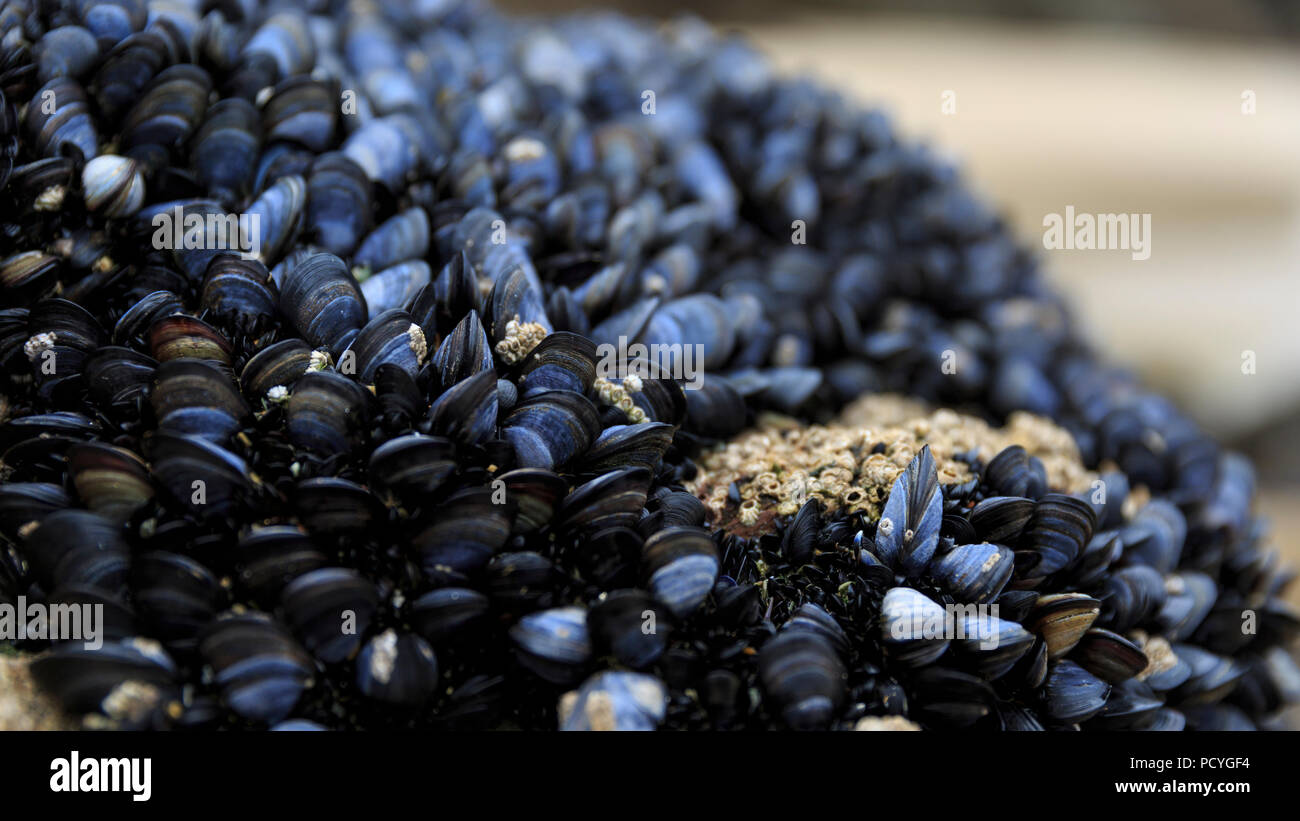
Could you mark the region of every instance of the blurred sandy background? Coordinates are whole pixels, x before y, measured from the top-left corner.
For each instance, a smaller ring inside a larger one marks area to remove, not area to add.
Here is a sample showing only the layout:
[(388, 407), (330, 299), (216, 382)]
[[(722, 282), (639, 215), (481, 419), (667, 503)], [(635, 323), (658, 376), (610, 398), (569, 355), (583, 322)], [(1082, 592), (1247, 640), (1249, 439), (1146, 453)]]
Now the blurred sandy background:
[[(997, 204), (1028, 245), (1038, 249), (1048, 275), (1070, 296), (1083, 323), (1112, 358), (1135, 369), (1228, 444), (1253, 456), (1261, 474), (1261, 509), (1274, 522), (1275, 543), (1300, 567), (1300, 339), (1295, 320), (1300, 292), (1300, 3), (1259, 1), (1135, 0), (1092, 3), (1021, 0), (958, 3), (950, 0), (817, 0), (813, 2), (636, 0), (497, 0), (513, 12), (560, 11), (599, 5), (658, 19), (689, 13), (750, 36), (785, 72), (812, 75), (891, 115), (902, 134), (925, 141), (959, 164), (975, 188)], [(1151, 213), (1151, 258), (1135, 262), (1128, 251), (1049, 251), (1042, 249), (1043, 215), (1064, 212), (1068, 204), (1080, 213)], [(1256, 374), (1242, 374), (1242, 354), (1255, 351)], [(1243, 114), (1243, 92), (1253, 92), (1255, 114)], [(956, 113), (943, 113), (944, 92), (952, 92)], [(1300, 605), (1300, 582), (1289, 597)]]

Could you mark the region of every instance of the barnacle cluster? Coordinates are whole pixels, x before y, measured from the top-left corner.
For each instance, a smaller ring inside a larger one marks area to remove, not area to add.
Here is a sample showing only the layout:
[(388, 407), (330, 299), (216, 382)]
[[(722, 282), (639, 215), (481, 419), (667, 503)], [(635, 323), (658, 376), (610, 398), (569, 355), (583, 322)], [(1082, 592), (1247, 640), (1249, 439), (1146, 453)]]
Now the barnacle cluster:
[[(723, 445), (699, 455), (700, 472), (685, 485), (707, 503), (712, 521), (731, 532), (754, 537), (784, 516), (793, 515), (809, 498), (816, 498), (823, 512), (863, 513), (875, 520), (896, 479), (922, 447), (929, 446), (936, 460), (938, 481), (943, 485), (958, 485), (978, 479), (971, 466), (987, 462), (1008, 446), (1019, 445), (1044, 464), (1048, 487), (1061, 492), (1084, 493), (1097, 481), (1097, 475), (1083, 467), (1071, 435), (1048, 420), (1020, 412), (1012, 414), (1003, 428), (995, 428), (983, 420), (940, 408), (927, 413), (923, 403), (892, 395), (869, 395), (848, 405), (835, 420), (823, 425), (805, 425), (777, 413), (760, 414), (755, 426)], [(734, 484), (738, 500), (730, 498)]]
[(1300, 621), (1279, 595), (1289, 580), (1253, 511), (1254, 473), (1168, 403), (1096, 356), (997, 215), (967, 191), (951, 167), (895, 136), (886, 118), (809, 81), (779, 77), (749, 45), (687, 18), (658, 28), (608, 13), (513, 21), (480, 2), (0, 0), (0, 535), (0, 604), (102, 613), (100, 644), (41, 629), (18, 640), (0, 675), (29, 671), (86, 728), (931, 729), (1200, 729), (1262, 727), (1300, 695), (1300, 671), (1286, 651)]

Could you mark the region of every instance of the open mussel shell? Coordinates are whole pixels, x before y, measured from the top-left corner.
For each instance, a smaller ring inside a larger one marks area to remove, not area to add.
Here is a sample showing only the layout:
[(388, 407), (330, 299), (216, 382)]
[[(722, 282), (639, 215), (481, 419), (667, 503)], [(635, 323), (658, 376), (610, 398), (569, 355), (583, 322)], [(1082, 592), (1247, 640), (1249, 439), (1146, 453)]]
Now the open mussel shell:
[(943, 499), (939, 487), (934, 459), (927, 444), (911, 461), (905, 470), (896, 479), (881, 515), (875, 541), (875, 553), (884, 562), (908, 577), (919, 576), (935, 553), (943, 516)]
[(1064, 659), (1054, 663), (1044, 684), (1043, 697), (1045, 714), (1054, 721), (1064, 724), (1073, 724), (1085, 721), (1098, 714), (1105, 706), (1112, 687), (1072, 661)]
[(611, 591), (588, 610), (587, 622), (594, 649), (598, 655), (611, 655), (629, 668), (643, 670), (654, 664), (666, 649), (671, 630), (670, 613), (646, 591), (631, 589)]
[(374, 584), (349, 568), (326, 567), (304, 573), (285, 586), (281, 594), (281, 605), (287, 621), (301, 638), (304, 646), (319, 659), (329, 665), (353, 657), (359, 647), (378, 609), (380, 596)]
[(333, 477), (315, 477), (299, 482), (292, 493), (292, 504), (301, 521), (312, 534), (328, 537), (355, 536), (368, 530), (383, 514), (383, 505), (367, 488), (349, 480)]
[(369, 417), (370, 396), (367, 391), (353, 380), (331, 371), (311, 371), (298, 380), (289, 398), (286, 414), (286, 425), (290, 441), (296, 446), (325, 456), (349, 452), (356, 441), (363, 436)]
[(199, 436), (219, 445), (225, 443), (249, 415), (249, 409), (233, 380), (224, 372), (202, 360), (190, 359), (174, 359), (162, 363), (155, 372), (155, 385), (150, 397), (159, 430), (178, 434)]
[(340, 258), (328, 253), (318, 253), (306, 257), (287, 269), (280, 285), (280, 308), (282, 313), (291, 320), (306, 341), (316, 347), (324, 347), (336, 354), (341, 353), (361, 329), (367, 319), (367, 308), (360, 288)]
[(430, 697), (438, 683), (438, 663), (433, 648), (421, 636), (389, 629), (373, 637), (363, 648), (357, 660), (356, 678), (358, 689), (369, 698), (387, 703), (409, 707), (418, 706)]
[(538, 394), (521, 401), (502, 421), (502, 436), (514, 446), (517, 462), (521, 466), (552, 470), (562, 466), (587, 449), (600, 433), (601, 427), (599, 416), (594, 405), (583, 395), (572, 391), (556, 390)]
[(1093, 627), (1083, 636), (1070, 654), (1070, 658), (1095, 675), (1113, 685), (1140, 674), (1150, 664), (1147, 656), (1136, 644), (1122, 636), (1105, 629)]
[(1007, 548), (996, 544), (983, 543), (959, 545), (936, 560), (929, 570), (930, 576), (948, 592), (962, 602), (973, 603), (986, 603), (998, 598), (1011, 578), (1014, 567), (1014, 554)]
[(563, 731), (650, 731), (657, 728), (667, 714), (668, 690), (662, 681), (654, 676), (640, 673), (603, 671), (587, 679), (577, 691), (566, 694), (561, 698), (559, 706), (559, 729)]
[(1022, 532), (1017, 553), (1017, 577), (1028, 579), (1036, 579), (1059, 572), (1074, 562), (1090, 542), (1095, 525), (1095, 514), (1087, 503), (1075, 497), (1052, 493), (1044, 496), (1039, 500), (1029, 521)]
[(592, 652), (587, 625), (587, 612), (583, 607), (569, 606), (544, 610), (524, 616), (508, 631), (517, 651), (517, 657), (522, 665), (541, 678), (554, 684), (571, 684), (581, 679)]
[(443, 386), (451, 386), (484, 371), (493, 369), (494, 361), (489, 340), (476, 311), (471, 309), (444, 339), (430, 361)]
[(508, 497), (500, 499), (492, 487), (469, 487), (456, 492), (431, 513), (429, 522), (418, 529), (411, 542), (424, 573), (431, 581), (461, 579), (482, 569), (509, 537), (514, 516), (514, 506)]
[(473, 635), (473, 628), (484, 621), (492, 610), (488, 596), (474, 589), (459, 587), (443, 587), (429, 592), (412, 601), (408, 607), (408, 617), (413, 629), (430, 642), (436, 645), (454, 641), (463, 636)]
[(821, 527), (820, 508), (815, 500), (810, 499), (802, 505), (783, 533), (781, 544), (781, 554), (792, 564), (802, 564), (808, 561), (814, 556), (818, 543), (818, 533)]
[(369, 474), (374, 481), (390, 489), (410, 504), (416, 505), (432, 496), (458, 470), (453, 445), (448, 439), (418, 434), (410, 434), (389, 440), (374, 450), (369, 460)]
[(717, 578), (720, 562), (716, 545), (708, 528), (688, 526), (665, 527), (645, 540), (642, 556), (643, 571), (649, 589), (659, 601), (663, 602), (675, 618), (684, 619), (690, 616), (709, 595)]
[(174, 662), (158, 642), (141, 637), (118, 642), (106, 642), (99, 648), (91, 649), (78, 642), (62, 642), (47, 654), (33, 659), (31, 666), (33, 676), (40, 685), (53, 694), (67, 710), (84, 713), (101, 710), (106, 698), (123, 683), (130, 681), (157, 688), (171, 698), (179, 698), (178, 671)]
[(199, 636), (199, 649), (204, 661), (211, 665), (224, 703), (232, 712), (246, 720), (268, 723), (278, 722), (290, 714), (305, 690), (312, 685), (316, 665), (284, 626), (265, 613), (225, 614), (210, 623)]
[(1100, 601), (1080, 593), (1062, 593), (1039, 597), (1025, 624), (1028, 628), (1042, 637), (1047, 644), (1050, 658), (1058, 659), (1070, 652), (1097, 619), (1100, 612)]
[(428, 343), (419, 325), (415, 324), (409, 314), (399, 308), (385, 311), (371, 319), (356, 336), (341, 357), (341, 363), (347, 363), (350, 355), (355, 360), (352, 364), (355, 368), (357, 378), (364, 384), (374, 384), (376, 370), (383, 364), (394, 364), (415, 377), (428, 356)]
[(302, 340), (292, 338), (282, 340), (264, 348), (246, 362), (240, 376), (240, 381), (246, 396), (252, 401), (257, 402), (266, 399), (272, 388), (281, 387), (291, 391), (298, 380), (313, 368), (313, 348)]
[(846, 697), (846, 670), (831, 641), (816, 631), (797, 629), (783, 631), (766, 642), (759, 651), (758, 673), (764, 692), (786, 725), (797, 730), (826, 729), (838, 715)]
[(327, 558), (303, 529), (290, 525), (273, 525), (254, 529), (241, 537), (237, 546), (237, 581), (241, 588), (265, 605), (272, 605), (277, 602), (285, 585), (299, 576), (327, 565)]
[(52, 511), (43, 517), (36, 528), (28, 533), (22, 551), (34, 576), (44, 589), (52, 591), (70, 585), (92, 587), (112, 595), (118, 595), (124, 590), (130, 561), (129, 551), (117, 523), (95, 513), (70, 508)]
[(913, 588), (895, 587), (886, 592), (881, 605), (879, 620), (882, 640), (889, 658), (902, 666), (917, 667), (932, 663), (948, 649), (949, 642), (947, 636), (948, 615), (944, 608)]
[(155, 496), (146, 464), (134, 453), (125, 449), (97, 442), (75, 444), (67, 450), (69, 471), (78, 495), (86, 507), (111, 521), (124, 523)]

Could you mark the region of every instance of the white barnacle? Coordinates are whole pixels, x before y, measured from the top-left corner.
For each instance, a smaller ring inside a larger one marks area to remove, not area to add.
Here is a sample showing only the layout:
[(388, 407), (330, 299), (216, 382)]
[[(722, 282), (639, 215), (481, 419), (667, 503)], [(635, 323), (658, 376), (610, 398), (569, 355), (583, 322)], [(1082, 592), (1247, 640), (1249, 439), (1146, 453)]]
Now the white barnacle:
[(45, 212), (56, 211), (62, 208), (66, 195), (67, 188), (62, 185), (56, 185), (45, 189), (37, 196), (33, 205), (34, 210)]
[(115, 720), (127, 719), (141, 722), (162, 699), (162, 693), (159, 688), (146, 682), (134, 680), (126, 680), (117, 685), (101, 702), (101, 708), (106, 715)]
[(624, 379), (622, 385), (625, 390), (629, 393), (639, 393), (643, 388), (643, 383), (640, 377), (634, 373), (629, 373)]
[(879, 521), (878, 528), (878, 532), (885, 537), (891, 537), (894, 528), (894, 524), (890, 518), (883, 518)]
[(322, 350), (314, 350), (310, 356), (307, 372), (324, 370), (332, 364), (332, 359), (328, 351)]
[(372, 645), (373, 649), (370, 660), (369, 670), (374, 679), (381, 683), (388, 683), (394, 670), (397, 656), (397, 636), (394, 630), (390, 629), (376, 637)]
[(266, 396), (267, 401), (276, 404), (286, 402), (289, 398), (289, 392), (288, 388), (282, 385), (276, 385), (269, 389)]
[(407, 329), (408, 345), (417, 358), (417, 362), (422, 365), (428, 355), (428, 348), (427, 341), (423, 332), (419, 325), (411, 323)]
[(546, 155), (546, 147), (542, 142), (532, 137), (522, 136), (514, 139), (505, 146), (504, 153), (509, 162), (524, 162), (538, 159)]
[(524, 359), (547, 335), (546, 329), (538, 323), (521, 321), (519, 316), (515, 315), (506, 325), (506, 336), (495, 347), (495, 351), (506, 364), (515, 364)]
[(57, 341), (57, 334), (52, 331), (35, 334), (24, 343), (24, 353), (30, 361), (36, 361), (42, 354), (45, 351), (53, 348)]

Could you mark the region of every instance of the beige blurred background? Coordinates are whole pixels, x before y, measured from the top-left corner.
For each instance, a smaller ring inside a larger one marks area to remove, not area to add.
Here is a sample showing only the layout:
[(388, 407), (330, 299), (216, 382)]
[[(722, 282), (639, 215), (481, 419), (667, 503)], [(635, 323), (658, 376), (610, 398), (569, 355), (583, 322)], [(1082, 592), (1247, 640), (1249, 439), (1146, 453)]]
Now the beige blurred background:
[[(1300, 338), (1294, 317), (1300, 305), (1300, 3), (1263, 0), (1121, 0), (1093, 3), (1023, 0), (956, 2), (949, 0), (819, 0), (791, 3), (762, 0), (605, 0), (598, 4), (657, 19), (689, 13), (749, 36), (786, 72), (815, 76), (868, 105), (884, 108), (904, 136), (925, 141), (959, 164), (975, 189), (997, 204), (1026, 244), (1038, 250), (1048, 276), (1070, 296), (1081, 320), (1108, 355), (1136, 370), (1227, 443), (1254, 457), (1262, 478), (1261, 510), (1273, 521), (1276, 543), (1300, 568)], [(1136, 262), (1128, 251), (1043, 250), (1043, 217), (1072, 205), (1078, 213), (1150, 213), (1151, 257)], [(594, 4), (578, 0), (498, 0), (500, 5), (517, 12), (577, 10)], [(1242, 374), (1243, 351), (1255, 352), (1256, 374)], [(1254, 114), (1243, 113), (1244, 94), (1254, 102)], [(944, 113), (946, 91), (956, 111)], [(1300, 605), (1300, 583), (1289, 596)]]

